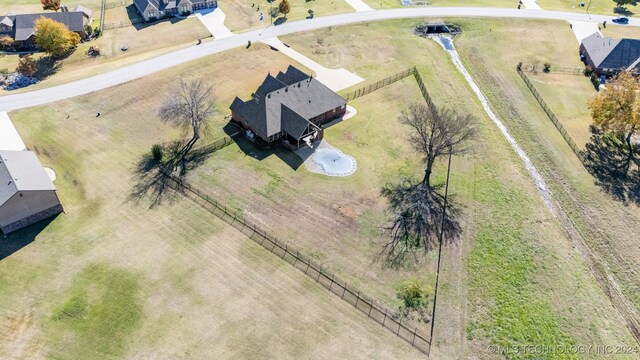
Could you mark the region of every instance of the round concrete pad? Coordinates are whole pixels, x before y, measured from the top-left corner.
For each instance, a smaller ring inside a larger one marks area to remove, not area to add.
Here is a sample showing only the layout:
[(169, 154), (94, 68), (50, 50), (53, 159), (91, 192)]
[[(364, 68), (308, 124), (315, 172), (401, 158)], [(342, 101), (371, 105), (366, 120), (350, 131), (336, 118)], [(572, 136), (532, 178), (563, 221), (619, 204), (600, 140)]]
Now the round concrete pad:
[(56, 180), (56, 174), (54, 170), (50, 168), (46, 167), (44, 169), (47, 174), (52, 182)]

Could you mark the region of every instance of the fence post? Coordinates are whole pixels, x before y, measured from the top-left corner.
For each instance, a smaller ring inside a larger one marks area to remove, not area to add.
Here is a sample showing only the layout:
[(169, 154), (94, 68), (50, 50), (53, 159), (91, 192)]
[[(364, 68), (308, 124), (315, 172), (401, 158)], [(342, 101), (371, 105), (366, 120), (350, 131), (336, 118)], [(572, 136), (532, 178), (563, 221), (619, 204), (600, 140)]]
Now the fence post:
[(385, 309), (383, 321), (382, 325), (384, 326), (385, 324), (386, 319), (387, 315), (387, 309)]

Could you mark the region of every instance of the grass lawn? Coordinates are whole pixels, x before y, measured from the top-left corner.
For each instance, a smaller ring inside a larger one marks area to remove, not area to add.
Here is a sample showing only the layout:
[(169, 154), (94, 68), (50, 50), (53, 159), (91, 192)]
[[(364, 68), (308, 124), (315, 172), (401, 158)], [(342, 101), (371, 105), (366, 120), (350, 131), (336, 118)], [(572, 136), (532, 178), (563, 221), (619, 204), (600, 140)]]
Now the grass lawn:
[[(208, 31), (197, 18), (193, 17), (173, 22), (168, 20), (148, 25), (140, 24), (141, 27), (129, 26), (105, 31), (103, 35), (96, 40), (88, 43), (80, 44), (74, 53), (60, 62), (60, 67), (56, 72), (37, 84), (23, 89), (10, 92), (0, 89), (0, 94), (6, 94), (33, 90), (56, 85), (84, 78), (166, 53), (190, 46), (194, 46), (198, 37), (205, 37), (210, 36)], [(12, 72), (17, 64), (17, 54), (0, 58), (0, 68), (6, 67)], [(88, 57), (86, 53), (90, 46), (99, 46), (101, 53), (97, 58)], [(126, 52), (119, 50), (124, 46), (129, 47)], [(3, 65), (6, 60), (7, 66)]]
[[(594, 185), (594, 179), (588, 174), (541, 109), (515, 71), (514, 66), (518, 61), (558, 64), (562, 66), (579, 66), (579, 59), (572, 32), (564, 23), (556, 22), (478, 21), (462, 20), (466, 30), (456, 43), (465, 63), (499, 115), (541, 172), (554, 195), (597, 256), (601, 268), (605, 268), (620, 284), (625, 295), (636, 308), (640, 307), (638, 292), (639, 277), (634, 267), (640, 257), (635, 245), (640, 228), (640, 211), (636, 205), (625, 206), (613, 200)], [(599, 327), (581, 323), (592, 336), (608, 336)], [(585, 301), (593, 303), (597, 296), (580, 299), (573, 298), (574, 305)], [(512, 36), (523, 36), (526, 32), (527, 42), (513, 42)], [(576, 92), (588, 91), (586, 85), (582, 85)], [(584, 262), (580, 267), (586, 273)], [(593, 280), (587, 280), (590, 284), (594, 287)], [(577, 104), (578, 99), (568, 101)], [(551, 31), (555, 36), (549, 37)], [(510, 52), (503, 51), (508, 47)], [(538, 241), (544, 241), (538, 236)]]
[[(587, 266), (559, 225), (544, 206), (520, 161), (481, 109), (474, 95), (439, 46), (430, 40), (415, 37), (410, 33), (415, 21), (394, 21), (389, 22), (330, 29), (288, 37), (282, 40), (321, 63), (333, 67), (345, 67), (371, 80), (416, 63), (436, 103), (476, 114), (481, 135), (468, 158), (454, 158), (451, 190), (464, 212), (464, 234), (461, 245), (446, 248), (441, 297), (439, 303), (435, 353), (437, 358), (493, 357), (487, 351), (487, 345), (548, 344), (634, 343), (621, 320), (593, 278)], [(502, 78), (516, 76), (515, 65), (518, 61), (540, 63), (548, 60), (557, 65), (562, 59), (572, 64), (571, 56), (575, 51), (573, 35), (563, 22), (540, 22), (473, 20), (453, 21), (464, 25), (464, 34), (457, 41), (467, 61), (471, 55), (485, 61), (488, 57), (500, 58), (500, 68), (494, 71)], [(514, 38), (532, 36), (535, 46), (523, 42), (510, 51), (505, 51)], [(389, 107), (399, 112), (403, 105), (391, 97), (393, 105)], [(549, 28), (560, 35), (553, 38), (544, 37)], [(546, 118), (535, 118), (530, 121), (547, 121), (540, 126), (551, 125)], [(377, 49), (372, 53), (367, 45), (375, 41)], [(437, 172), (442, 180), (444, 167), (441, 163)], [(491, 43), (492, 54), (483, 50), (487, 43)], [(355, 45), (346, 50), (340, 45), (347, 42)], [(560, 137), (549, 128), (550, 136)], [(410, 170), (418, 174), (418, 168)], [(510, 99), (508, 94), (501, 99)]]
[[(544, 9), (549, 10), (559, 10), (586, 13), (588, 7), (588, 13), (595, 14), (602, 14), (618, 16), (623, 16), (614, 12), (615, 4), (612, 0), (594, 0), (590, 1), (574, 0), (537, 0), (538, 4)], [(630, 5), (626, 8), (633, 13), (628, 16), (632, 16), (640, 10), (636, 5)], [(585, 6), (580, 6), (581, 2), (585, 4)]]
[(593, 123), (587, 105), (588, 101), (597, 93), (589, 79), (583, 76), (567, 75), (552, 73), (547, 74), (540, 72), (536, 74), (527, 73), (532, 82), (547, 104), (552, 110), (565, 128), (579, 147), (584, 149), (586, 143), (590, 142), (590, 135), (589, 126)]
[[(45, 226), (35, 226), (0, 241), (0, 358), (136, 358), (145, 357), (176, 358), (205, 358), (213, 354), (218, 358), (376, 358), (420, 359), (422, 354), (315, 283), (303, 274), (180, 195), (168, 196), (161, 205), (151, 208), (148, 198), (131, 198), (131, 192), (139, 180), (135, 166), (154, 143), (179, 138), (181, 132), (161, 123), (155, 117), (155, 108), (177, 73), (166, 73), (51, 105), (14, 112), (10, 115), (28, 147), (37, 150), (42, 162), (57, 171), (56, 187), (67, 212)], [(264, 46), (227, 53), (192, 64), (228, 83), (234, 75), (227, 72), (224, 61), (232, 61), (240, 66), (247, 55), (253, 60), (244, 70), (251, 79), (289, 63), (286, 59)], [(216, 94), (230, 91), (221, 86), (216, 88)], [(180, 71), (195, 76), (185, 65)], [(95, 118), (96, 107), (103, 115)]]
[[(226, 15), (225, 25), (233, 32), (239, 32), (260, 27), (267, 27), (270, 23), (270, 7), (277, 8), (279, 1), (276, 0), (271, 4), (265, 0), (230, 0), (221, 2), (219, 5)], [(319, 1), (313, 0), (308, 1), (304, 0), (290, 0), (290, 12), (287, 17), (289, 21), (300, 20), (309, 16), (308, 10), (313, 10), (316, 17), (334, 14), (351, 12), (355, 10), (344, 0), (323, 0)], [(258, 20), (261, 12), (264, 16), (263, 21)], [(273, 18), (275, 23), (277, 18)]]
[[(34, 13), (49, 12), (43, 10), (39, 0), (3, 0), (0, 4), (0, 16), (5, 15), (8, 11), (13, 10), (19, 13), (25, 14), (28, 13)], [(62, 3), (67, 5), (70, 11), (73, 11), (77, 5), (82, 5), (92, 10), (92, 18), (99, 22), (100, 16), (101, 4), (102, 0), (69, 0)]]

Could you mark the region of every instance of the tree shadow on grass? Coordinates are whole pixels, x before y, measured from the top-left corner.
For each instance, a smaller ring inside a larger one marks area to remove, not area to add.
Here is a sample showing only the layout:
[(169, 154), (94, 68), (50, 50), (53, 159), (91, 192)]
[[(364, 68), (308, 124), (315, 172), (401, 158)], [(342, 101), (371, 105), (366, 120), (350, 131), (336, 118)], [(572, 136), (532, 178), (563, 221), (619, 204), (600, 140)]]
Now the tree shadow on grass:
[(287, 20), (288, 19), (284, 17), (280, 17), (276, 19), (273, 24), (276, 26), (279, 25), (284, 24)]
[(587, 169), (595, 179), (595, 183), (605, 192), (616, 200), (626, 204), (630, 203), (640, 204), (640, 172), (637, 167), (625, 173), (625, 166), (627, 155), (624, 149), (619, 144), (625, 139), (619, 139), (605, 134), (598, 128), (591, 126), (591, 141), (586, 146), (586, 150), (583, 151), (584, 164)]
[(461, 227), (457, 219), (461, 212), (453, 200), (453, 196), (449, 195), (443, 221), (444, 197), (437, 191), (442, 189), (443, 185), (438, 185), (428, 189), (422, 182), (418, 183), (405, 178), (400, 184), (386, 186), (382, 190), (382, 194), (387, 200), (393, 217), (386, 231), (391, 238), (384, 246), (376, 260), (383, 260), (385, 265), (394, 268), (411, 266), (416, 263), (420, 252), (427, 253), (437, 249), (441, 230), (443, 244), (455, 244), (460, 240)]
[(42, 80), (56, 73), (62, 68), (62, 64), (61, 59), (56, 59), (49, 56), (42, 56), (37, 61), (37, 70), (34, 76), (39, 80)]
[(59, 215), (56, 215), (4, 236), (0, 236), (0, 261), (10, 256), (33, 242), (41, 232), (48, 227), (48, 225)]
[(172, 202), (179, 195), (185, 192), (184, 182), (186, 174), (203, 164), (217, 149), (212, 146), (204, 146), (192, 149), (184, 154), (185, 143), (178, 141), (162, 145), (164, 155), (163, 160), (159, 161), (153, 158), (151, 154), (147, 153), (143, 157), (138, 163), (134, 171), (134, 175), (137, 181), (129, 197), (129, 201), (139, 202), (145, 198), (150, 198), (150, 209), (167, 201)]
[[(617, 14), (625, 16), (633, 16), (634, 14), (634, 12), (630, 10), (625, 6), (615, 6), (613, 10), (614, 13)], [(631, 5), (636, 5), (635, 3)]]

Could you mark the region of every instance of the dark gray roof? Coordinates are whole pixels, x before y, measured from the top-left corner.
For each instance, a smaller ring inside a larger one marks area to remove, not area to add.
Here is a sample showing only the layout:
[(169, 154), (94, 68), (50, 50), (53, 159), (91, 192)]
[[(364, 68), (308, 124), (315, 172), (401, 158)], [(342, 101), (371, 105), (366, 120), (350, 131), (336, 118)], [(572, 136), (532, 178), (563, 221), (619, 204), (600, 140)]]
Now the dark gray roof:
[(8, 16), (4, 16), (0, 21), (0, 25), (1, 24), (5, 25), (11, 28), (13, 27), (13, 23), (12, 19)]
[(18, 192), (23, 191), (48, 190), (57, 190), (42, 166), (35, 153), (28, 151), (0, 151), (0, 205), (4, 204), (9, 199)]
[[(345, 100), (337, 94), (315, 79), (305, 74), (293, 66), (289, 66), (286, 73), (277, 74), (280, 80), (268, 74), (263, 83), (254, 94), (254, 98), (245, 102), (238, 98), (234, 99), (230, 108), (247, 122), (261, 137), (268, 137), (278, 133), (283, 130), (297, 138), (296, 134), (300, 133), (300, 128), (304, 126), (303, 131), (308, 124), (308, 120), (346, 104)], [(287, 122), (286, 129), (283, 122)]]
[(14, 23), (14, 39), (17, 41), (27, 40), (34, 32), (35, 21), (42, 17), (48, 18), (65, 24), (69, 30), (76, 32), (84, 32), (84, 16), (82, 12), (78, 11), (72, 12), (57, 12), (49, 13), (27, 14), (12, 15), (11, 17)]
[(296, 139), (300, 139), (305, 131), (309, 126), (316, 127), (316, 126), (306, 119), (301, 116), (297, 113), (284, 105), (281, 105), (281, 118), (282, 130)]
[(604, 38), (596, 33), (582, 40), (584, 47), (594, 64), (597, 68), (618, 69), (626, 69), (637, 65), (637, 61), (640, 57), (640, 40), (623, 38), (623, 39)]
[(159, 11), (163, 11), (167, 9), (173, 9), (179, 7), (181, 3), (185, 2), (189, 2), (193, 4), (197, 4), (208, 0), (192, 0), (188, 1), (184, 0), (133, 0), (136, 6), (140, 12), (144, 12), (147, 8), (150, 5)]

